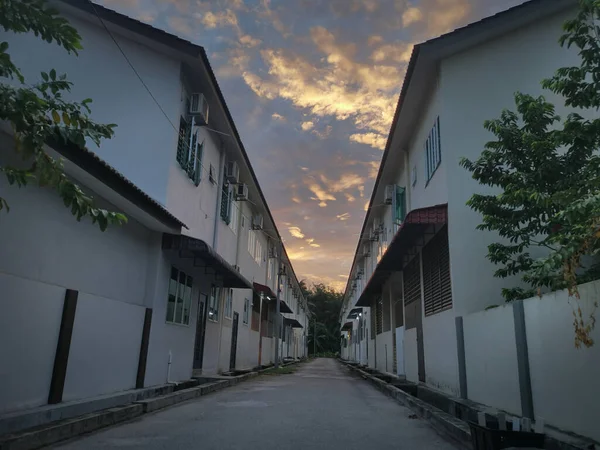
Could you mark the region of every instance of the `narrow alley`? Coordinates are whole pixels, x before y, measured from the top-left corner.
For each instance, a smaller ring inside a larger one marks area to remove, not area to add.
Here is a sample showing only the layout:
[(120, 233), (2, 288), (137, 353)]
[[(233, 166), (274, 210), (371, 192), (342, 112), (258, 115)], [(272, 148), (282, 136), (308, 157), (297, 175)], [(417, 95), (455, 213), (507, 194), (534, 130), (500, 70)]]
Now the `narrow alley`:
[(158, 449), (188, 449), (197, 448), (282, 450), (302, 448), (319, 449), (412, 449), (447, 450), (460, 448), (440, 435), (423, 420), (409, 418), (411, 411), (392, 401), (363, 380), (354, 377), (339, 363), (332, 359), (318, 359), (299, 365), (296, 373), (277, 376), (263, 376), (229, 389), (153, 414), (145, 415), (141, 419), (74, 440), (57, 447), (65, 450), (122, 448), (151, 450)]

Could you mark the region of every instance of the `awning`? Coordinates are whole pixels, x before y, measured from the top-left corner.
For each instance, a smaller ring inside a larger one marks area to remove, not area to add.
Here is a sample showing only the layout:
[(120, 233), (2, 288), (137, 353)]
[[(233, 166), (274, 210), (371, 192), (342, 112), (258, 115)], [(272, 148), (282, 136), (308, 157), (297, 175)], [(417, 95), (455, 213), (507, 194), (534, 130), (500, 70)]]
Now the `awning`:
[(355, 319), (361, 312), (362, 314), (362, 308), (353, 308), (350, 312), (347, 317), (347, 319)]
[[(270, 287), (254, 282), (253, 287), (254, 291), (258, 293), (258, 294), (263, 293), (267, 300), (274, 303), (276, 299), (276, 295)], [(280, 313), (290, 314), (294, 312), (284, 301), (280, 299)]]
[(235, 288), (252, 289), (252, 284), (247, 280), (230, 264), (206, 243), (199, 239), (183, 235), (177, 235), (166, 233), (163, 234), (162, 249), (172, 260), (183, 264), (182, 270), (189, 268), (197, 272), (204, 268), (203, 274), (213, 274), (222, 287), (231, 288)]
[(347, 322), (342, 326), (341, 330), (343, 331), (347, 331), (352, 330), (353, 326), (352, 322)]
[(414, 210), (408, 213), (381, 259), (355, 305), (359, 307), (369, 307), (372, 297), (381, 293), (382, 286), (391, 274), (401, 270), (411, 257), (415, 256), (423, 245), (427, 234), (435, 234), (436, 230), (431, 226), (447, 224), (447, 204), (433, 206)]
[(298, 320), (294, 319), (286, 318), (284, 316), (284, 326), (289, 326), (293, 328), (303, 328), (303, 327)]

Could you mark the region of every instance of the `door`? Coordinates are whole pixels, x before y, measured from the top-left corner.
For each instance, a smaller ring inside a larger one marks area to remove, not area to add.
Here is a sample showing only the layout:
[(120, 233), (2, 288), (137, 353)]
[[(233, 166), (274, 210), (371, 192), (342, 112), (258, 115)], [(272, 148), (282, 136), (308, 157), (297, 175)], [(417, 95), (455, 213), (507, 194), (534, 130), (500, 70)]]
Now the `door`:
[(234, 371), (236, 364), (236, 356), (237, 344), (238, 332), (239, 314), (235, 311), (233, 315), (232, 334), (231, 344), (230, 361), (230, 371)]
[(196, 327), (195, 343), (194, 348), (193, 369), (202, 369), (203, 355), (206, 325), (207, 295), (200, 293), (198, 303), (198, 309)]

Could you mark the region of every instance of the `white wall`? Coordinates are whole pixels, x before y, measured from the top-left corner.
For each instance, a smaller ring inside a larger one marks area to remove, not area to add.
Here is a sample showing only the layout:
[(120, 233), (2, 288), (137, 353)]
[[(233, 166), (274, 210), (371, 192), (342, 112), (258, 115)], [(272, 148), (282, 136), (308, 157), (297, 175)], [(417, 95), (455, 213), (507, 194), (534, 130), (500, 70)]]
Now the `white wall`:
[(377, 354), (376, 358), (377, 362), (377, 369), (382, 372), (386, 372), (393, 373), (393, 334), (390, 330), (377, 335), (376, 342), (377, 350)]
[(426, 383), (431, 386), (444, 391), (455, 395), (459, 395), (458, 382), (458, 371), (456, 337), (455, 317), (452, 309), (440, 313), (429, 316), (423, 317), (423, 339), (425, 366)]
[(418, 362), (417, 339), (417, 332), (416, 328), (412, 328), (405, 331), (404, 338), (405, 371), (407, 380), (418, 383), (419, 382), (418, 371)]
[[(555, 102), (558, 114), (565, 117), (565, 110), (554, 94), (541, 90), (540, 81), (552, 75), (557, 68), (577, 63), (574, 53), (560, 48), (557, 43), (562, 31), (562, 23), (569, 17), (565, 13), (528, 26), (526, 29), (511, 33), (445, 60), (441, 62), (443, 100), (441, 122), (442, 146), (442, 159), (446, 164), (449, 203), (448, 210), (449, 234), (453, 299), (457, 316), (481, 310), (490, 305), (503, 303), (500, 290), (517, 281), (499, 279), (492, 277), (496, 267), (486, 259), (487, 245), (498, 240), (494, 234), (474, 229), (482, 220), (480, 215), (464, 205), (474, 192), (491, 192), (477, 183), (466, 170), (459, 166), (460, 157), (477, 158), (483, 150), (486, 143), (495, 137), (483, 128), (483, 120), (498, 118), (503, 108), (514, 109), (514, 93), (519, 91), (533, 95), (543, 94), (550, 101)], [(495, 80), (491, 89), (490, 80)]]
[(404, 357), (405, 359), (404, 350), (404, 326), (396, 328), (396, 352), (397, 356), (396, 363), (397, 375), (402, 376), (400, 375), (405, 375), (405, 368)]
[[(0, 316), (0, 361), (4, 361), (0, 366), (0, 413), (39, 406), (47, 403), (66, 289), (60, 286), (40, 282), (0, 272), (0, 306), (3, 312)], [(10, 220), (10, 216), (6, 216), (0, 223)]]
[(463, 317), (463, 323), (466, 369), (469, 399), (483, 404), (492, 406), (510, 413), (521, 415), (521, 406), (514, 325), (513, 305), (507, 304), (490, 310), (477, 312)]
[(107, 393), (133, 389), (135, 385), (138, 365), (145, 311), (144, 307), (83, 293), (78, 298), (64, 390), (63, 401), (69, 401)]
[[(600, 330), (597, 326), (592, 335), (596, 345), (590, 348), (576, 349), (574, 345), (573, 309), (578, 306), (574, 299), (569, 299), (566, 290), (544, 295), (541, 299), (536, 297), (525, 301), (524, 306), (535, 417), (543, 417), (547, 423), (600, 441), (600, 431), (597, 420), (600, 416), (600, 386), (597, 382), (600, 378)], [(596, 302), (600, 295), (600, 280), (578, 287), (581, 298), (579, 304), (586, 317), (593, 309), (592, 302)]]
[[(77, 57), (69, 54), (55, 44), (49, 44), (31, 35), (4, 33), (3, 38), (9, 42), (11, 56), (15, 64), (22, 69), (28, 83), (33, 84), (41, 79), (40, 72), (55, 68), (59, 74), (67, 72), (69, 81), (75, 83), (69, 98), (80, 100), (92, 97), (92, 118), (101, 123), (114, 123), (118, 125), (113, 138), (103, 142), (99, 150), (92, 144), (90, 148), (153, 198), (165, 205), (169, 161), (175, 159), (177, 133), (152, 99), (105, 30), (98, 25), (69, 17), (71, 23), (81, 35), (84, 48)], [(176, 128), (179, 124), (180, 62), (117, 35), (119, 43)]]

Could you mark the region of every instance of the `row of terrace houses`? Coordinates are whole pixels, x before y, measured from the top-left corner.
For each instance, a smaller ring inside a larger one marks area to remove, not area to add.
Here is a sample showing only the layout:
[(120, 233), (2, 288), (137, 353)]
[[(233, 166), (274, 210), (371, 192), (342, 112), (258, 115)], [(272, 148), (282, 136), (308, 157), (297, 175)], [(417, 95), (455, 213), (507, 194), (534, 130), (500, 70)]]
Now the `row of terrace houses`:
[[(84, 48), (78, 57), (31, 34), (4, 33), (1, 39), (8, 42), (13, 61), (31, 84), (40, 79), (40, 72), (54, 68), (74, 83), (72, 99), (93, 98), (93, 120), (118, 124), (114, 137), (84, 151), (73, 144), (54, 144), (46, 148), (49, 155), (64, 159), (65, 171), (103, 207), (125, 213), (129, 220), (125, 226), (111, 226), (103, 233), (87, 219), (77, 222), (54, 192), (34, 186), (19, 189), (0, 177), (0, 189), (12, 210), (0, 220), (0, 350), (0, 416), (49, 404), (82, 400), (123, 391), (225, 373), (243, 371), (289, 358), (299, 359), (307, 355), (308, 308), (276, 225), (203, 48), (94, 3), (76, 0), (56, 0), (52, 2), (82, 36)], [(12, 129), (4, 123), (0, 130), (0, 156), (2, 165), (23, 163), (15, 159)]]
[[(474, 229), (483, 219), (466, 205), (472, 194), (483, 190), (459, 164), (461, 156), (476, 159), (493, 136), (484, 129), (483, 120), (497, 118), (504, 108), (514, 108), (514, 92), (542, 95), (556, 104), (558, 115), (566, 116), (564, 101), (541, 88), (540, 81), (552, 75), (557, 68), (580, 64), (576, 51), (558, 46), (564, 21), (576, 15), (577, 2), (570, 0), (533, 0), (414, 47), (409, 66), (346, 286), (341, 314), (342, 357), (441, 391), (449, 396), (460, 397), (531, 419), (544, 418), (548, 424), (600, 440), (597, 424), (600, 406), (586, 399), (599, 397), (600, 353), (599, 347), (577, 351), (573, 344), (572, 312), (565, 292), (504, 305), (500, 290), (518, 280), (494, 278), (495, 266), (486, 258), (487, 246), (498, 239), (496, 235)], [(597, 298), (598, 285), (590, 284), (581, 299)], [(583, 115), (598, 117), (596, 111), (582, 111)], [(486, 310), (492, 304), (502, 307)]]

